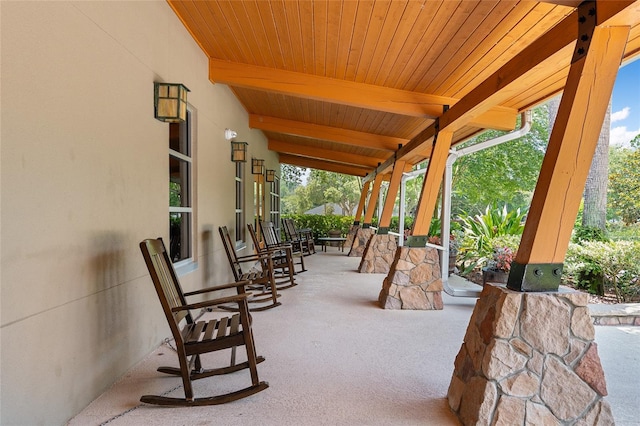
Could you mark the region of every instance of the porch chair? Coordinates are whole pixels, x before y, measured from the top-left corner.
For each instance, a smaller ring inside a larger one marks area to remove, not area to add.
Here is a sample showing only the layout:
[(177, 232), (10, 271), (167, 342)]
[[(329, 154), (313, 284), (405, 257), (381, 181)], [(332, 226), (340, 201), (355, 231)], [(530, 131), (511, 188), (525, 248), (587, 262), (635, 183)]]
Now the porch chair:
[[(251, 311), (260, 311), (273, 308), (282, 305), (277, 299), (280, 295), (277, 292), (274, 271), (273, 261), (269, 255), (258, 255), (238, 256), (235, 250), (233, 242), (226, 226), (219, 227), (219, 233), (222, 240), (225, 251), (236, 282), (245, 281), (249, 281), (248, 289), (259, 291), (253, 297), (248, 299), (248, 303), (268, 303), (265, 305), (250, 308)], [(246, 272), (243, 271), (243, 265), (247, 264), (251, 265), (245, 268)]]
[(290, 248), (293, 259), (298, 259), (298, 263), (300, 266), (300, 270), (293, 272), (298, 273), (305, 272), (306, 270), (304, 263), (304, 256), (303, 245), (299, 242), (282, 242), (280, 239), (279, 232), (271, 221), (261, 221), (260, 227), (265, 243), (268, 248)]
[(276, 286), (277, 290), (286, 289), (297, 285), (294, 276), (295, 274), (291, 247), (273, 248), (267, 247), (265, 243), (260, 241), (253, 225), (247, 224), (248, 230), (254, 245), (254, 248), (257, 255), (270, 256), (273, 263), (274, 273), (274, 277), (276, 280)]
[(283, 218), (282, 223), (284, 230), (287, 242), (294, 242), (298, 243), (302, 246), (302, 250), (305, 255), (310, 255), (315, 253), (315, 249), (313, 236), (311, 230), (298, 231), (295, 226), (293, 219), (287, 219)]
[[(180, 367), (159, 367), (157, 371), (182, 378), (185, 398), (179, 398), (160, 395), (145, 395), (141, 397), (140, 402), (151, 404), (175, 406), (197, 406), (222, 404), (246, 397), (268, 388), (268, 383), (258, 380), (257, 364), (264, 361), (264, 357), (256, 355), (247, 302), (248, 293), (245, 292), (246, 281), (220, 285), (191, 292), (183, 293), (162, 239), (146, 239), (140, 243), (140, 248), (154, 285), (174, 339)], [(250, 372), (251, 386), (232, 392), (209, 397), (195, 398), (192, 385), (193, 380), (236, 372), (248, 368)], [(237, 304), (238, 314), (195, 322), (190, 310), (198, 310), (232, 303)], [(200, 355), (224, 349), (231, 349), (231, 361), (229, 366), (203, 370)], [(203, 294), (214, 291), (236, 288), (236, 295), (187, 304), (186, 297)], [(245, 346), (247, 361), (235, 363), (236, 347)]]

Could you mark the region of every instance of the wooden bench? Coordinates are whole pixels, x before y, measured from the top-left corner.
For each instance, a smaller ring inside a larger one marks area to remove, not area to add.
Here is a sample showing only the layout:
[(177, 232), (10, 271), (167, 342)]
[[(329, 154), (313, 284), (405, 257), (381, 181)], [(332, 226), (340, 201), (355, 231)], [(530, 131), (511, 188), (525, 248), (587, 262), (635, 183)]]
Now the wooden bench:
[(318, 238), (318, 242), (322, 244), (323, 251), (326, 252), (326, 246), (329, 245), (333, 245), (335, 242), (342, 252), (344, 252), (344, 244), (346, 240), (346, 238), (342, 237), (320, 237), (322, 238)]

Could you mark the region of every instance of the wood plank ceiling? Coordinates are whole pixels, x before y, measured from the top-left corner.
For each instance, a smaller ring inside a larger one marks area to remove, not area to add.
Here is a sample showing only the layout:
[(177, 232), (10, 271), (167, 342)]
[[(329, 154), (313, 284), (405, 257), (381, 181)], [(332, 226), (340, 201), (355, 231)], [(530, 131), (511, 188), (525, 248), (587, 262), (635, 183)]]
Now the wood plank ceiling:
[[(547, 2), (503, 0), (383, 1), (325, 0), (237, 1), (167, 0), (210, 60), (209, 76), (212, 82), (228, 84), (249, 114), (250, 127), (262, 130), (269, 142), (269, 149), (278, 152), (283, 163), (364, 176), (375, 170), (377, 165), (393, 158), (398, 148), (415, 138), (449, 107), (456, 104), (542, 35), (564, 22), (575, 11), (576, 1), (551, 1)], [(509, 130), (514, 129), (518, 113), (540, 103), (563, 89), (574, 48), (574, 42), (554, 53), (531, 73), (518, 80), (514, 88), (484, 112), (455, 130), (453, 145), (487, 128)], [(635, 20), (625, 55), (628, 59), (640, 52), (640, 28)], [(407, 160), (412, 164), (425, 160), (429, 154), (418, 150)], [(638, 13), (636, 1), (632, 14)]]

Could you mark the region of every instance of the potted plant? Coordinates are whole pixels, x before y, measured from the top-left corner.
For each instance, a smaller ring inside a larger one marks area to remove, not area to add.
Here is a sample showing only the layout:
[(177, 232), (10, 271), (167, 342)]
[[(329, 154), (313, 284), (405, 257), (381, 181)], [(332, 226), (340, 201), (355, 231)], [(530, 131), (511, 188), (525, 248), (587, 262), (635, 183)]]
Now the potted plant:
[(488, 260), (486, 266), (482, 269), (483, 273), (483, 285), (488, 282), (500, 284), (506, 284), (512, 263), (514, 259), (514, 253), (512, 249), (508, 247), (495, 247), (493, 254), (493, 258)]
[[(448, 256), (449, 260), (448, 265), (448, 270), (449, 276), (456, 272), (456, 262), (458, 251), (460, 244), (460, 239), (452, 232), (449, 239), (449, 252)], [(436, 235), (428, 237), (428, 243), (440, 246), (442, 245), (441, 237)], [(438, 252), (439, 256), (442, 256), (442, 252), (439, 250)]]

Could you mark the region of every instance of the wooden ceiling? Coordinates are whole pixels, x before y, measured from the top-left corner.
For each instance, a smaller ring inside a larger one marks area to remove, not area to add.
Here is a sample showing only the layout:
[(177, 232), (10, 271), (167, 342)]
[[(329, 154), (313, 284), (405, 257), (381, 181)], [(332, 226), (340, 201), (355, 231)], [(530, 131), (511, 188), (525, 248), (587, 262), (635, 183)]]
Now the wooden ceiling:
[[(249, 127), (262, 130), (269, 142), (269, 149), (278, 152), (282, 163), (364, 176), (375, 171), (386, 172), (400, 154), (412, 165), (428, 158), (437, 118), (454, 128), (454, 144), (485, 129), (513, 130), (518, 113), (540, 103), (563, 89), (578, 34), (577, 1), (568, 0), (538, 2), (534, 1), (406, 0), (378, 1), (330, 0), (230, 1), (167, 0), (210, 60), (209, 73), (211, 82), (227, 84), (250, 114)], [(632, 25), (632, 30), (624, 58), (640, 54), (640, 1), (608, 1), (604, 13), (599, 9), (598, 23)], [(457, 104), (453, 118), (443, 117), (444, 111)]]

